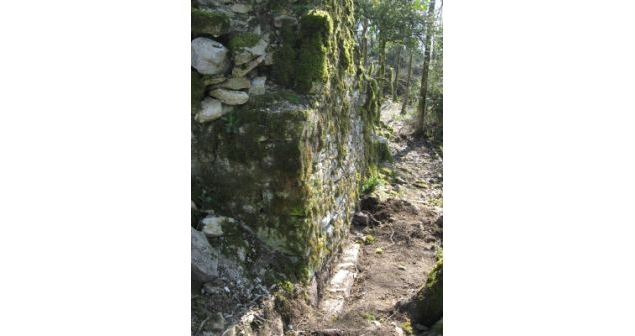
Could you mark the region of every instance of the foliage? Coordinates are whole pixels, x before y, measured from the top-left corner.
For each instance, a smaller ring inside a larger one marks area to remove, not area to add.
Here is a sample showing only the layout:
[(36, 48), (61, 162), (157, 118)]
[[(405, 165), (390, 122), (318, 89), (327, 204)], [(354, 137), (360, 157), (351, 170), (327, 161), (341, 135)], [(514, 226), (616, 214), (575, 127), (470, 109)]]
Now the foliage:
[(287, 280), (285, 281), (281, 281), (278, 285), (284, 292), (288, 294), (292, 294), (294, 290), (294, 284), (291, 282)]
[(373, 313), (369, 312), (368, 313), (362, 314), (362, 317), (368, 321), (375, 321), (377, 320), (375, 315)]
[(379, 175), (372, 175), (372, 176), (368, 178), (362, 187), (362, 193), (367, 194), (368, 194), (374, 191), (377, 187), (381, 185), (383, 181)]
[(406, 321), (401, 324), (401, 328), (403, 329), (407, 336), (408, 335), (412, 335), (414, 332), (413, 328), (410, 321)]
[(239, 124), (240, 120), (232, 113), (231, 113), (226, 116), (223, 119), (225, 123), (225, 131), (230, 134), (234, 134), (238, 133)]
[(365, 245), (371, 245), (377, 241), (377, 238), (375, 236), (371, 235), (366, 235), (365, 237), (364, 235), (363, 241)]

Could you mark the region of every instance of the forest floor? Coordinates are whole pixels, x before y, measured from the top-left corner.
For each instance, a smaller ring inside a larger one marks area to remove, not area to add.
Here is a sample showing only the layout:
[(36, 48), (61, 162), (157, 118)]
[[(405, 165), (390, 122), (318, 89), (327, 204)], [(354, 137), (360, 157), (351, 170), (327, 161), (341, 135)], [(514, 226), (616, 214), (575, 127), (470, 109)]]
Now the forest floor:
[(410, 299), (424, 283), (436, 259), (436, 253), (442, 246), (442, 191), (443, 185), (442, 166), (442, 156), (423, 140), (412, 136), (413, 114), (400, 115), (400, 104), (388, 101), (382, 107), (381, 116), (387, 130), (393, 162), (387, 162), (380, 167), (380, 184), (361, 200), (361, 215), (370, 219), (368, 225), (353, 223), (348, 244), (361, 244), (361, 250), (358, 258), (357, 271), (350, 295), (345, 300), (342, 311), (335, 316), (301, 309), (293, 312), (292, 323), (297, 335), (426, 335), (425, 328), (411, 323), (408, 314), (397, 309)]

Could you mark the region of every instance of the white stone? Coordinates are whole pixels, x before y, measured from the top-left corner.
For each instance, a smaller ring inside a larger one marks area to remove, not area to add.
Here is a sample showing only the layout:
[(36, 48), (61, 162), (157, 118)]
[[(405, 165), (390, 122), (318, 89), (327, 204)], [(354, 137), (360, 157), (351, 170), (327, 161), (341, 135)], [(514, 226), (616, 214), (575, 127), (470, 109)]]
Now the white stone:
[(214, 76), (216, 77), (208, 78), (204, 79), (204, 84), (207, 86), (215, 85), (223, 82), (227, 80), (228, 79), (224, 76)]
[(251, 84), (251, 83), (247, 78), (241, 77), (237, 77), (239, 78), (231, 78), (224, 82), (220, 85), (221, 87), (230, 89), (235, 90), (246, 89), (250, 88)]
[(250, 96), (251, 95), (261, 95), (265, 94), (265, 89), (266, 77), (264, 76), (260, 76), (252, 79), (251, 83), (251, 87), (249, 91)]
[(206, 282), (212, 280), (218, 276), (218, 252), (212, 248), (203, 233), (192, 228), (191, 229), (191, 271), (192, 279), (202, 282)]
[(272, 65), (274, 63), (273, 52), (268, 52), (267, 54), (266, 52), (264, 63), (266, 65)]
[(260, 39), (256, 44), (250, 47), (242, 47), (239, 51), (235, 52), (234, 59), (234, 64), (239, 65), (244, 64), (254, 59), (255, 57), (265, 55), (267, 46), (268, 46), (268, 42), (264, 39)]
[(242, 77), (244, 76), (259, 65), (264, 59), (264, 56), (260, 56), (245, 65), (241, 67), (239, 66), (235, 66), (232, 71), (232, 76), (235, 77)]
[(224, 105), (224, 103), (222, 108), (223, 110), (223, 115), (233, 111), (234, 109), (234, 107), (229, 105)]
[(223, 235), (222, 225), (225, 223), (235, 223), (234, 219), (228, 217), (212, 215), (208, 215), (208, 216), (201, 220), (203, 227), (202, 232), (208, 237), (219, 237)]
[(331, 316), (335, 316), (341, 312), (346, 298), (350, 296), (351, 291), (357, 272), (356, 267), (362, 245), (354, 243), (345, 247), (339, 258), (338, 262), (334, 267), (335, 273), (328, 283), (326, 290), (327, 297), (322, 301), (321, 310)]
[(240, 105), (245, 103), (248, 101), (249, 97), (247, 93), (242, 91), (236, 91), (219, 88), (211, 91), (209, 96), (215, 97), (223, 103), (229, 105)]
[(293, 24), (297, 24), (298, 20), (294, 17), (286, 15), (279, 15), (274, 18), (274, 26), (277, 28), (281, 28), (283, 24), (284, 21), (287, 21), (292, 23)]
[(226, 112), (223, 111), (222, 105), (219, 100), (207, 97), (201, 102), (201, 109), (199, 113), (194, 117), (198, 122), (203, 123), (213, 121), (223, 116)]
[(212, 75), (224, 73), (230, 68), (230, 62), (228, 57), (228, 49), (220, 43), (214, 40), (207, 38), (200, 37), (195, 39), (191, 43), (191, 64), (200, 74)]
[(234, 4), (231, 8), (232, 11), (238, 13), (245, 14), (243, 13), (248, 13), (253, 8), (249, 5), (243, 4)]

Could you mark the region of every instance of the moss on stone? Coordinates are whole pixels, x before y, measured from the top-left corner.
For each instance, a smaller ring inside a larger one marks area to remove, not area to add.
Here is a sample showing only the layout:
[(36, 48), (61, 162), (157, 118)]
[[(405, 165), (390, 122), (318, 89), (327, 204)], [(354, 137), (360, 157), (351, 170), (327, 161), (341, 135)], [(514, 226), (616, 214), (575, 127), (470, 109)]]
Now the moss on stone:
[(331, 36), (333, 32), (333, 21), (328, 12), (321, 10), (312, 10), (302, 17), (300, 21), (300, 47), (298, 61), (296, 68), (296, 87), (299, 92), (308, 93), (312, 88), (313, 81), (324, 82), (329, 78), (328, 67), (328, 60), (327, 55)]
[(328, 67), (326, 55), (327, 49), (324, 45), (320, 36), (313, 36), (303, 40), (299, 54), (299, 59), (296, 70), (296, 87), (299, 92), (306, 93), (310, 92), (314, 81), (325, 81), (328, 77)]
[(323, 10), (311, 10), (305, 15), (300, 19), (301, 33), (304, 36), (311, 36), (316, 34), (321, 35), (324, 39), (328, 39), (333, 32), (333, 21), (330, 14)]
[(373, 141), (373, 145), (374, 149), (373, 149), (375, 157), (378, 163), (387, 161), (392, 163), (393, 158), (388, 145), (387, 141), (383, 138), (375, 138)]
[(204, 10), (197, 8), (192, 8), (191, 13), (191, 32), (196, 35), (201, 34), (208, 34), (216, 36), (227, 33), (230, 27), (230, 19), (226, 14), (219, 12)]
[[(214, 211), (241, 220), (257, 238), (257, 249), (276, 252), (276, 261), (272, 263), (273, 278), (307, 282), (339, 246), (348, 229), (351, 217), (349, 213), (359, 195), (362, 178), (366, 175), (367, 162), (359, 162), (359, 171), (341, 177), (337, 182), (325, 181), (312, 169), (320, 169), (313, 156), (318, 154), (337, 155), (338, 160), (331, 160), (326, 164), (338, 168), (345, 168), (346, 160), (358, 154), (348, 147), (354, 122), (361, 118), (355, 111), (359, 105), (352, 101), (351, 91), (357, 88), (367, 89), (368, 85), (358, 86), (356, 80), (367, 80), (364, 73), (356, 78), (349, 76), (358, 72), (352, 29), (353, 0), (320, 0), (319, 10), (301, 11), (299, 25), (287, 20), (280, 29), (281, 45), (275, 52), (271, 75), (275, 82), (287, 88), (296, 89), (295, 93), (289, 90), (272, 91), (234, 108), (233, 114), (237, 115), (236, 132), (227, 132), (221, 123), (195, 124), (193, 128), (197, 144), (193, 146), (193, 157), (200, 161), (204, 171), (193, 180), (204, 186), (215, 199)], [(365, 142), (373, 138), (378, 107), (372, 98), (361, 115)], [(297, 93), (312, 92), (314, 83), (320, 83), (320, 95), (298, 95)], [(338, 209), (343, 215), (332, 218), (332, 211), (343, 204), (345, 209)], [(244, 247), (237, 241), (241, 235), (233, 235), (229, 243)], [(314, 2), (302, 1), (302, 6), (315, 8)], [(324, 218), (330, 218), (328, 225), (322, 224)], [(370, 151), (371, 145), (365, 146), (364, 151)], [(273, 1), (281, 5), (287, 1)], [(238, 47), (234, 44), (229, 46), (233, 50)]]
[(417, 322), (429, 327), (442, 318), (443, 312), (443, 256), (440, 254), (436, 263), (430, 272), (424, 286), (417, 294), (415, 298), (415, 318)]
[(272, 70), (273, 79), (279, 84), (285, 87), (292, 87), (294, 78), (295, 67), (297, 56), (297, 52), (295, 48), (297, 41), (297, 35), (295, 31), (295, 26), (288, 23), (289, 22), (284, 22), (281, 29), (282, 45), (274, 54), (274, 66)]
[(353, 50), (355, 43), (353, 39), (347, 36), (341, 39), (339, 49), (340, 47), (340, 61), (343, 68), (348, 72), (353, 74), (355, 71), (355, 66), (353, 58)]
[(234, 36), (230, 41), (228, 45), (230, 50), (236, 51), (242, 48), (246, 48), (251, 47), (257, 44), (261, 37), (257, 34), (249, 32), (243, 32), (245, 33), (240, 33)]

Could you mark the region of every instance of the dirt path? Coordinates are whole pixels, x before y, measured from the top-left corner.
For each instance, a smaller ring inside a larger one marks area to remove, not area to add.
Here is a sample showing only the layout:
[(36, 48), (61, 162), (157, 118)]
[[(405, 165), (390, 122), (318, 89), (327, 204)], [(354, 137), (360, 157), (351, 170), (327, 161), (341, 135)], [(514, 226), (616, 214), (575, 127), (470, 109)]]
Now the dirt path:
[(400, 115), (398, 104), (388, 102), (382, 108), (382, 120), (392, 131), (390, 146), (395, 162), (384, 164), (381, 168), (382, 183), (371, 193), (361, 201), (362, 213), (358, 215), (351, 229), (351, 243), (361, 243), (362, 247), (359, 258), (357, 275), (350, 296), (346, 299), (342, 312), (337, 316), (317, 316), (299, 323), (296, 330), (312, 330), (308, 335), (400, 335), (423, 334), (411, 325), (407, 315), (398, 311), (397, 306), (412, 297), (425, 280), (435, 261), (436, 252), (442, 244), (442, 158), (423, 142), (412, 138), (409, 117)]

